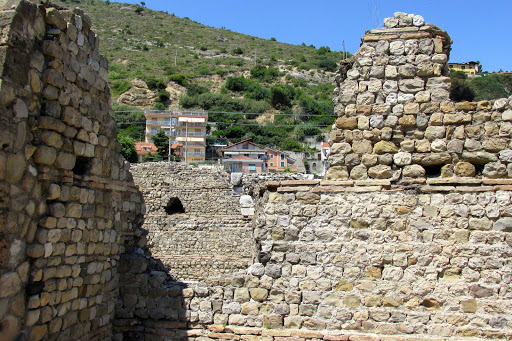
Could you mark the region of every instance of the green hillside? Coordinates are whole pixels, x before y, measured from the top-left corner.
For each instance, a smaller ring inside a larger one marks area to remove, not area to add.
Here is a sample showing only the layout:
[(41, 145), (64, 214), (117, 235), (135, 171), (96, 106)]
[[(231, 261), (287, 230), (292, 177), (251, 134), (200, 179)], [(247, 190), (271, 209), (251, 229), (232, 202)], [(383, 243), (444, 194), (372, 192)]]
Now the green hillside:
[[(217, 137), (226, 137), (234, 141), (251, 137), (258, 143), (273, 147), (300, 150), (306, 147), (301, 141), (307, 136), (316, 135), (320, 141), (334, 119), (332, 97), (334, 87), (332, 83), (333, 77), (343, 53), (331, 51), (329, 47), (300, 46), (282, 43), (272, 39), (268, 40), (233, 32), (227, 29), (209, 27), (185, 18), (135, 5), (96, 0), (55, 0), (54, 3), (64, 7), (80, 7), (91, 16), (94, 30), (100, 38), (100, 49), (109, 59), (109, 76), (114, 102), (114, 109), (121, 110), (137, 108), (166, 109), (170, 108), (201, 109), (222, 112), (210, 115), (210, 120), (217, 122), (217, 130), (212, 133)], [(121, 124), (121, 133), (137, 139), (144, 127)], [(118, 121), (144, 121), (141, 113), (118, 113)], [(237, 115), (223, 112), (274, 113), (278, 116)], [(140, 105), (129, 102), (136, 89), (143, 98)], [(140, 83), (148, 87), (141, 90)]]

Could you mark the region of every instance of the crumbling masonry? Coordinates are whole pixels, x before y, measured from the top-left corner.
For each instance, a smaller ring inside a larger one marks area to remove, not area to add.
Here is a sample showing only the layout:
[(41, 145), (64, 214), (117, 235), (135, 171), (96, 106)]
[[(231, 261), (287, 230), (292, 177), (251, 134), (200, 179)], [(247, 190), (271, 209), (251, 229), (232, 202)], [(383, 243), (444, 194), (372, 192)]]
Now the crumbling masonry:
[[(0, 174), (0, 340), (78, 340), (261, 340), (270, 341), (313, 340), (411, 340), (510, 339), (512, 335), (512, 210), (511, 147), (512, 125), (512, 98), (493, 101), (453, 103), (448, 98), (449, 79), (445, 68), (451, 42), (446, 32), (424, 23), (422, 17), (398, 13), (384, 21), (386, 27), (366, 33), (360, 51), (350, 60), (343, 61), (338, 77), (336, 111), (339, 115), (331, 136), (330, 170), (325, 180), (262, 180), (251, 188), (255, 212), (249, 225), (239, 225), (248, 232), (231, 273), (220, 271), (195, 284), (176, 281), (157, 257), (169, 244), (164, 244), (154, 255), (150, 247), (162, 240), (158, 229), (141, 230), (146, 203), (153, 227), (177, 221), (195, 209), (204, 221), (218, 213), (203, 205), (208, 201), (235, 209), (237, 205), (227, 193), (231, 187), (217, 170), (201, 170), (204, 178), (214, 182), (201, 185), (207, 195), (186, 186), (176, 189), (175, 179), (191, 180), (200, 170), (189, 166), (167, 167), (170, 173), (160, 184), (138, 177), (139, 192), (119, 151), (107, 82), (107, 61), (98, 53), (98, 42), (87, 16), (79, 10), (58, 9), (48, 5), (18, 0), (1, 2)], [(192, 221), (185, 241), (198, 240), (202, 243), (187, 243), (180, 253), (197, 252), (197, 246), (216, 242), (211, 238), (224, 228), (222, 219), (205, 233)], [(230, 214), (230, 223), (245, 219), (243, 215)], [(195, 277), (183, 266), (179, 276)], [(145, 177), (151, 169), (140, 169), (135, 173)], [(244, 261), (252, 264), (244, 271), (239, 271)], [(196, 264), (190, 272), (200, 271)], [(177, 229), (172, 234), (179, 241)]]

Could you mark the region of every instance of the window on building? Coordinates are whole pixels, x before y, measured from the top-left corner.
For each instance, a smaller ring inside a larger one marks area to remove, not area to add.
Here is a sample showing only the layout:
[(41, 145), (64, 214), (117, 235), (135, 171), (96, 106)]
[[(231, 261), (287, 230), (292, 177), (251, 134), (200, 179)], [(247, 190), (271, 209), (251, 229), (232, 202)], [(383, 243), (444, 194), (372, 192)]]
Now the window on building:
[(465, 69), (466, 69), (466, 66), (464, 65), (460, 68)]
[(281, 162), (281, 167), (285, 167), (285, 162)]
[(320, 161), (321, 159), (321, 153), (318, 153), (317, 156), (317, 160)]
[(173, 125), (176, 125), (177, 123), (177, 119), (176, 118), (172, 118), (172, 121), (171, 121)]
[(273, 162), (271, 162), (270, 165), (272, 168), (274, 166)]
[(274, 157), (274, 155), (272, 154), (270, 154), (270, 158), (273, 159)]
[(256, 170), (256, 165), (254, 164), (249, 164), (248, 166), (248, 170), (251, 172), (255, 172)]
[(317, 166), (316, 163), (313, 163), (312, 165), (312, 169), (315, 170), (316, 170)]
[(454, 67), (451, 63), (449, 66), (449, 68), (453, 68)]
[(151, 131), (151, 135), (153, 135), (157, 134), (157, 129), (156, 128), (152, 128)]
[(165, 118), (164, 121), (165, 124), (168, 125), (170, 124), (170, 118)]
[(200, 156), (201, 154), (201, 150), (199, 149), (194, 149), (194, 156)]
[(284, 160), (285, 159), (285, 155), (283, 154), (281, 154), (280, 157), (281, 160)]

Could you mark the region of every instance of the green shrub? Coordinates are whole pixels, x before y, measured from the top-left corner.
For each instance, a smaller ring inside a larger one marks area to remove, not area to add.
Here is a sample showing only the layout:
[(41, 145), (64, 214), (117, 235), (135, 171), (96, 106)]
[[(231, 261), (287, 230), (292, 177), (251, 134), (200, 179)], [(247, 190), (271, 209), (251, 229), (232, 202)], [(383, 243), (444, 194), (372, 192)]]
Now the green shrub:
[(227, 78), (225, 85), (226, 89), (236, 92), (240, 92), (246, 90), (248, 86), (248, 81), (244, 76), (234, 77), (231, 76)]
[(302, 151), (303, 149), (302, 145), (296, 140), (292, 138), (287, 138), (283, 140), (281, 144), (281, 149), (284, 150), (290, 150), (298, 152)]
[(113, 82), (112, 81), (111, 87), (112, 93), (117, 96), (118, 96), (123, 93), (130, 89), (132, 86), (132, 84), (130, 82), (122, 80), (117, 80)]
[(337, 66), (337, 62), (331, 59), (325, 58), (321, 59), (320, 59), (317, 64), (319, 68), (332, 72), (336, 71)]
[(207, 51), (208, 49), (205, 45), (201, 45), (203, 46), (200, 46), (200, 50), (203, 51)]
[(212, 74), (211, 73), (209, 69), (206, 65), (202, 65), (201, 67), (200, 65), (198, 72), (199, 74), (204, 76)]
[(276, 80), (279, 75), (279, 71), (275, 68), (271, 67), (266, 67), (262, 65), (258, 65), (250, 70), (251, 78), (257, 79), (261, 81), (268, 82), (272, 82)]
[(241, 47), (237, 47), (232, 50), (232, 54), (241, 55), (244, 53), (243, 49)]
[(168, 102), (170, 98), (170, 94), (168, 91), (164, 90), (160, 90), (158, 93), (156, 101), (160, 103), (164, 103)]
[(262, 86), (258, 83), (254, 82), (251, 82), (247, 87), (246, 92), (244, 97), (251, 99), (257, 100), (259, 101), (269, 99), (271, 94), (270, 90)]
[(169, 76), (169, 81), (172, 81), (183, 86), (185, 86), (189, 83), (188, 82), (185, 75), (181, 74), (174, 74)]
[(166, 88), (167, 86), (167, 84), (166, 83), (162, 81), (151, 77), (152, 78), (146, 78), (145, 81), (149, 89), (154, 91), (155, 90), (162, 90)]
[(293, 87), (289, 85), (278, 84), (271, 87), (270, 92), (271, 90), (271, 104), (276, 108), (290, 107), (292, 101), (294, 97), (295, 92)]
[(167, 107), (164, 103), (158, 102), (153, 106), (153, 109), (158, 110), (163, 110), (167, 109)]
[(200, 94), (209, 92), (209, 89), (205, 87), (195, 84), (189, 84), (186, 86), (187, 90), (187, 95), (190, 96), (198, 95)]

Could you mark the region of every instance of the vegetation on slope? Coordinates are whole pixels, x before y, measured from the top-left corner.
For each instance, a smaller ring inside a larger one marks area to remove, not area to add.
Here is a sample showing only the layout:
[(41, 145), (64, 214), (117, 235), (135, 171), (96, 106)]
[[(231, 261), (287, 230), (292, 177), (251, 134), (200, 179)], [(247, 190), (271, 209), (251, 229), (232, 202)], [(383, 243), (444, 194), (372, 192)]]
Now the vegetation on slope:
[[(210, 115), (210, 120), (217, 123), (212, 132), (214, 136), (226, 137), (234, 141), (252, 137), (256, 143), (273, 147), (299, 150), (303, 148), (300, 142), (305, 136), (316, 135), (320, 141), (326, 129), (334, 120), (332, 98), (333, 91), (332, 76), (343, 53), (332, 51), (329, 47), (297, 46), (240, 34), (227, 29), (204, 26), (187, 18), (179, 18), (172, 14), (153, 10), (137, 5), (124, 4), (98, 0), (54, 0), (59, 4), (67, 7), (80, 6), (92, 17), (93, 28), (100, 38), (100, 48), (110, 61), (109, 76), (114, 102), (124, 93), (131, 89), (135, 79), (142, 79), (150, 90), (157, 93), (153, 109), (164, 109), (178, 106), (189, 109), (202, 109), (217, 112)], [(143, 136), (143, 125), (120, 125), (120, 134), (138, 140)], [(117, 113), (117, 119), (121, 122), (144, 122), (144, 116), (139, 113)], [(170, 99), (169, 86), (182, 86), (187, 92), (178, 101)], [(118, 103), (114, 109), (131, 109)], [(226, 112), (245, 112), (251, 115), (239, 115)], [(277, 115), (257, 117), (262, 113), (271, 113)]]

